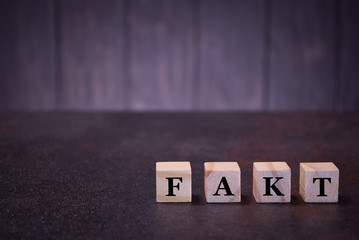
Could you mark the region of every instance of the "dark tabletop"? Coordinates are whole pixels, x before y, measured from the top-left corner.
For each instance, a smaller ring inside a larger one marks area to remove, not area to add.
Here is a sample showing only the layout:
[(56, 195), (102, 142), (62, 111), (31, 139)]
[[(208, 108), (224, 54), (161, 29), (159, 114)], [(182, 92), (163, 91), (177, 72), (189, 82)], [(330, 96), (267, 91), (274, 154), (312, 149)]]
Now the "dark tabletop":
[[(0, 238), (27, 238), (36, 239), (69, 238), (188, 239), (250, 239), (335, 238), (358, 239), (359, 225), (359, 113), (353, 113), (83, 113), (46, 113), (0, 113)], [(329, 204), (305, 204), (299, 194), (299, 163), (309, 161), (333, 161), (340, 171), (339, 203)], [(252, 195), (252, 164), (257, 161), (286, 161), (292, 170), (292, 202), (284, 204), (257, 204)], [(242, 203), (232, 204), (206, 204), (204, 192), (203, 165), (207, 161), (237, 161), (241, 167), (242, 177)], [(190, 161), (192, 166), (193, 203), (155, 203), (155, 165), (156, 161)]]

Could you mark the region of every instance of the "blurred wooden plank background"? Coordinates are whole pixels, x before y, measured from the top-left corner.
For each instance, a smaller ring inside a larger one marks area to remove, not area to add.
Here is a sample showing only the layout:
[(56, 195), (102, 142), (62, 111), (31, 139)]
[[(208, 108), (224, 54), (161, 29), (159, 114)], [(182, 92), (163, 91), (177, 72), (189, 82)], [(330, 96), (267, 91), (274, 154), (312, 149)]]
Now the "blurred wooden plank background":
[(220, 110), (359, 110), (359, 5), (357, 0), (301, 0), (296, 1), (274, 0), (227, 0), (223, 1), (207, 0), (111, 0), (107, 1), (83, 0), (78, 1), (62, 0), (0, 0), (0, 110)]
[(194, 50), (194, 34), (193, 7), (194, 3), (190, 0), (173, 1), (163, 0), (134, 0), (129, 2), (128, 16), (129, 40), (129, 60), (128, 58), (129, 69), (128, 84), (126, 89), (128, 98), (128, 108), (138, 110), (169, 110), (173, 109), (184, 110), (191, 109), (192, 105), (193, 90)]
[(57, 60), (56, 65), (57, 70), (56, 75), (56, 107), (62, 109), (83, 109), (102, 108), (106, 109), (117, 108), (123, 108), (125, 98), (123, 85), (124, 83), (124, 61), (125, 7), (123, 1), (109, 0), (104, 1), (92, 0), (60, 0), (55, 2), (55, 7), (56, 13), (55, 20)]
[(289, 109), (308, 110), (319, 110), (317, 109), (329, 110), (333, 108), (335, 73), (335, 14), (335, 0), (302, 0), (298, 1), (274, 0), (271, 8), (272, 12), (271, 30), (270, 37), (270, 90), (269, 108), (283, 110)]
[(359, 8), (359, 1), (353, 0), (347, 0), (343, 1), (342, 12), (341, 18), (340, 33), (339, 35), (341, 44), (340, 49), (340, 80), (341, 80), (339, 88), (340, 88), (340, 104), (338, 108), (348, 110), (359, 110), (359, 40), (359, 16), (358, 12)]
[(54, 66), (55, 57), (54, 53), (55, 49), (54, 26), (54, 3), (51, 1), (26, 1), (0, 0), (0, 109), (27, 109), (32, 110), (55, 109), (55, 103), (54, 93), (55, 89), (55, 70)]
[(263, 94), (263, 69), (264, 47), (265, 11), (265, 1), (260, 0), (244, 1), (231, 0), (227, 1), (207, 0), (201, 2), (200, 10), (199, 29), (199, 50), (199, 84), (198, 93), (199, 97), (198, 108), (206, 110), (231, 110), (235, 109), (252, 110), (257, 110), (262, 108)]

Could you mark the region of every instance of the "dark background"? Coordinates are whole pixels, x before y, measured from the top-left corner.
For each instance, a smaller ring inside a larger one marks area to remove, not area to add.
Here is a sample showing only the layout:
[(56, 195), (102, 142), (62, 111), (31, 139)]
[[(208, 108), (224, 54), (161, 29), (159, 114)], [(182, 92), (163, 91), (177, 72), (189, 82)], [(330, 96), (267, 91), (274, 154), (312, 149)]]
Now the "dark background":
[(152, 1), (140, 0), (105, 1), (87, 0), (37, 0), (33, 1), (17, 0), (0, 1), (0, 110), (340, 110), (359, 110), (359, 0), (302, 0), (298, 1), (276, 0), (221, 1), (211, 0)]
[[(0, 0), (0, 238), (9, 239), (279, 239), (357, 239), (359, 234), (359, 99), (359, 1), (353, 0), (266, 0), (230, 1), (199, 0), (163, 1), (113, 0)], [(334, 162), (340, 170), (339, 202), (332, 204), (307, 204), (299, 196), (299, 162)], [(291, 168), (292, 195), (290, 204), (256, 204), (252, 194), (253, 161), (286, 161)], [(206, 204), (203, 187), (203, 162), (236, 161), (241, 166), (242, 200), (241, 204)], [(160, 204), (155, 202), (155, 164), (159, 161), (190, 161), (192, 168), (192, 204)], [(168, 112), (127, 112), (132, 111), (172, 111)], [(247, 113), (235, 110), (254, 110)]]

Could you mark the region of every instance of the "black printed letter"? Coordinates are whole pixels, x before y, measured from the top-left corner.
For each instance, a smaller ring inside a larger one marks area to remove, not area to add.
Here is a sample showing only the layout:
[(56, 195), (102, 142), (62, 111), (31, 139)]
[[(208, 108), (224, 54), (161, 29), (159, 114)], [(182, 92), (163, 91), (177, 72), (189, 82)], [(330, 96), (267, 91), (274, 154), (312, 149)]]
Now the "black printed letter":
[[(214, 196), (218, 196), (221, 194), (218, 194), (218, 191), (221, 189), (227, 190), (226, 191), (225, 197), (226, 196), (233, 196), (234, 194), (233, 195), (230, 189), (227, 181), (225, 177), (222, 177), (221, 181), (220, 181), (219, 185), (215, 194), (212, 195)], [(223, 182), (223, 188), (221, 188), (221, 185)]]
[(179, 182), (177, 185), (173, 185), (173, 181), (174, 179), (178, 179), (181, 183), (182, 181), (182, 177), (175, 177), (171, 178), (165, 178), (168, 179), (168, 194), (166, 196), (177, 196), (175, 195), (174, 195), (173, 190), (173, 188), (178, 188), (176, 189), (180, 190), (179, 187)]
[(275, 185), (280, 179), (283, 179), (283, 177), (276, 177), (277, 180), (271, 185), (270, 182), (273, 177), (262, 177), (265, 179), (266, 183), (266, 191), (264, 195), (262, 196), (272, 196), (270, 189), (272, 188), (275, 193), (279, 196), (284, 196)]
[(324, 197), (328, 196), (325, 193), (325, 180), (326, 180), (330, 181), (328, 182), (331, 183), (331, 178), (317, 178), (313, 178), (313, 185), (317, 179), (319, 179), (319, 188), (320, 192), (319, 195), (316, 196), (320, 197), (322, 196)]

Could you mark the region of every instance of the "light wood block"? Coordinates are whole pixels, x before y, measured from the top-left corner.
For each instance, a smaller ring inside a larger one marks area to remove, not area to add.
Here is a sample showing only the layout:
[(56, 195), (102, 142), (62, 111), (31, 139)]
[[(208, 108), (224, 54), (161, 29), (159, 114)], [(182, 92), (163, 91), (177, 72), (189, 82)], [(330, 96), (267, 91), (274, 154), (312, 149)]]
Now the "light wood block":
[(191, 202), (192, 198), (191, 179), (191, 169), (190, 162), (156, 162), (156, 202)]
[(318, 163), (300, 163), (300, 194), (305, 202), (310, 202), (317, 203), (324, 202), (322, 203), (338, 202), (339, 182), (339, 169), (331, 162), (322, 162)]
[(256, 202), (261, 203), (281, 203), (290, 202), (291, 198), (291, 170), (288, 165), (284, 162), (255, 162), (253, 165), (253, 194)]
[(204, 167), (205, 175), (204, 173), (205, 185), (205, 193), (206, 199), (208, 203), (222, 203), (241, 202), (241, 174), (239, 166), (237, 162), (204, 162)]

